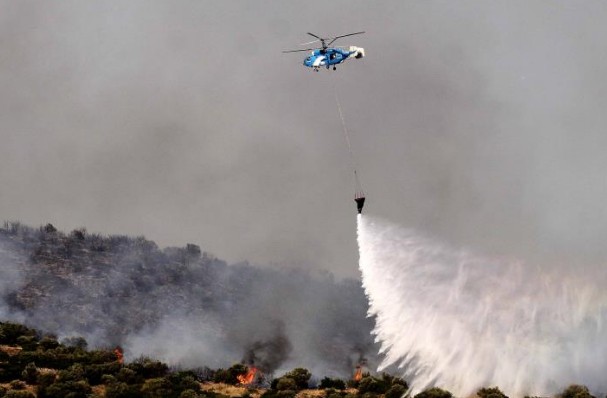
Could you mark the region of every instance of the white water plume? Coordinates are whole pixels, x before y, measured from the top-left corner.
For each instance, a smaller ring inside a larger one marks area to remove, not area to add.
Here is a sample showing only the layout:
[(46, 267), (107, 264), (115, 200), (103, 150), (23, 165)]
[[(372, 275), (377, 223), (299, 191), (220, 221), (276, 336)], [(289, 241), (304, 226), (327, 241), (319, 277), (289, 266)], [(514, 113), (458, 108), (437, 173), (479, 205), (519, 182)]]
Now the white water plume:
[(496, 386), (511, 396), (552, 394), (573, 383), (587, 385), (591, 391), (605, 393), (607, 389), (607, 328), (603, 325), (607, 312), (607, 274), (602, 268), (533, 267), (520, 262), (477, 256), (464, 250), (455, 250), (423, 237), (412, 231), (379, 219), (358, 215), (358, 239), (363, 286), (369, 299), (369, 314), (376, 317), (375, 334), (385, 358), (379, 369), (396, 364), (401, 368), (414, 394), (430, 386), (445, 388), (460, 397), (475, 393), (478, 388)]

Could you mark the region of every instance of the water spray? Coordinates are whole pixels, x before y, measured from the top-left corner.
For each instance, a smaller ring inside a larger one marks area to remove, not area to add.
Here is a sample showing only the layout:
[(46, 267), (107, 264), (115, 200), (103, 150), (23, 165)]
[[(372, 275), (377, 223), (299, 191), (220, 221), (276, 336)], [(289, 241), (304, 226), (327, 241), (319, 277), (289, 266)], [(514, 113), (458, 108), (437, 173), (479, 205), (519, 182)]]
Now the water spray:
[(363, 286), (369, 300), (369, 315), (377, 319), (374, 332), (384, 358), (379, 370), (396, 364), (410, 383), (412, 395), (432, 386), (443, 387), (461, 398), (475, 393), (479, 388), (497, 386), (511, 396), (554, 394), (572, 383), (587, 385), (591, 391), (604, 394), (607, 390), (607, 329), (604, 325), (607, 314), (607, 274), (603, 268), (532, 267), (519, 261), (483, 257), (467, 251), (454, 249), (421, 236), (414, 231), (374, 218), (358, 215), (358, 239)]

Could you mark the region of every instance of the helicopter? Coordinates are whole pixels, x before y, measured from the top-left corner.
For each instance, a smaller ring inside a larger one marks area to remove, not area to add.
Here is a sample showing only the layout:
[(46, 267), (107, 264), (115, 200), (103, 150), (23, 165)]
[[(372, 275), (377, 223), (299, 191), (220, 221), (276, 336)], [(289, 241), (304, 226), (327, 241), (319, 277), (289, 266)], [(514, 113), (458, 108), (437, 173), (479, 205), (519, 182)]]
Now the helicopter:
[(290, 53), (308, 51), (312, 51), (310, 55), (303, 60), (303, 65), (307, 67), (313, 68), (314, 71), (318, 72), (320, 68), (324, 66), (327, 70), (331, 67), (336, 70), (336, 65), (340, 64), (351, 58), (361, 59), (365, 56), (364, 48), (353, 46), (347, 48), (343, 47), (330, 47), (337, 39), (349, 36), (366, 33), (363, 31), (327, 38), (323, 38), (313, 33), (307, 32), (307, 34), (318, 39), (301, 45), (305, 45), (320, 42), (322, 47), (311, 48), (298, 50), (291, 50), (281, 51), (284, 53)]

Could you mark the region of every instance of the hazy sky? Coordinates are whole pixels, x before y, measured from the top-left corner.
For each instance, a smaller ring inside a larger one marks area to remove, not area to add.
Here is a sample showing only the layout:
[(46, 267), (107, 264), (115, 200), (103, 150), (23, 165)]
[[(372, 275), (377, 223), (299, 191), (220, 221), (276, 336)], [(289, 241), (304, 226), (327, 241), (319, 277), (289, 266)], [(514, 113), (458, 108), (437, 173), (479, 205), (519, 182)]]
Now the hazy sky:
[[(447, 241), (487, 253), (541, 261), (604, 262), (607, 258), (607, 176), (607, 111), (607, 3), (600, 1), (400, 1), (380, 2), (358, 1), (0, 1), (0, 218), (36, 225), (49, 222), (66, 231), (83, 225), (91, 232), (144, 235), (163, 246), (195, 243), (223, 259), (329, 269), (340, 275), (358, 276), (352, 175), (333, 95), (337, 85), (368, 201), (366, 211)], [(363, 46), (368, 57), (346, 63), (336, 71), (313, 72), (300, 65), (305, 54), (280, 54), (310, 39), (306, 31), (328, 36), (366, 29), (366, 34), (341, 40), (338, 44)]]

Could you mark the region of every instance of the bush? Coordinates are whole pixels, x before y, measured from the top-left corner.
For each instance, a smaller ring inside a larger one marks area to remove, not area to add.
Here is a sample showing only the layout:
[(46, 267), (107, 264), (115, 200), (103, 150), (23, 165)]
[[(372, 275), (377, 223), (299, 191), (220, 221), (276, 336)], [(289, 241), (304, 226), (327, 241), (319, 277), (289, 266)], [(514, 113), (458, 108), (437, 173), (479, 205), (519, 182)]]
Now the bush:
[(75, 382), (85, 380), (85, 374), (83, 366), (80, 364), (74, 364), (66, 370), (60, 371), (58, 377), (61, 382)]
[(280, 391), (276, 392), (276, 398), (295, 398), (296, 394), (296, 391), (290, 390), (283, 390), (285, 391)]
[(59, 346), (59, 342), (54, 338), (49, 336), (45, 336), (47, 337), (42, 338), (39, 343), (46, 350), (54, 349)]
[(36, 398), (34, 394), (28, 391), (24, 390), (11, 390), (4, 395), (4, 398)]
[(94, 364), (85, 366), (84, 369), (85, 378), (88, 380), (91, 385), (97, 385), (103, 383), (103, 377), (107, 375), (110, 376), (115, 376), (121, 371), (122, 365), (117, 362), (109, 362), (111, 363), (99, 364)]
[(141, 398), (141, 394), (137, 385), (129, 385), (125, 383), (121, 382), (118, 382), (107, 385), (106, 389), (105, 398)]
[(38, 374), (38, 370), (34, 362), (31, 362), (27, 364), (22, 373), (22, 380), (23, 380), (29, 384), (36, 384), (37, 382)]
[(326, 377), (322, 379), (320, 383), (319, 388), (324, 389), (330, 389), (345, 390), (346, 386), (344, 381), (340, 379), (335, 379), (327, 377)]
[(297, 390), (297, 386), (296, 381), (289, 377), (283, 377), (277, 380), (279, 381), (276, 383), (276, 387), (275, 389), (279, 391), (293, 390)]
[(86, 340), (82, 337), (68, 337), (62, 340), (62, 344), (68, 347), (82, 350), (86, 350), (88, 346), (88, 344)]
[(346, 394), (345, 392), (336, 390), (332, 388), (330, 388), (325, 390), (325, 398), (343, 398)]
[(217, 383), (222, 383), (234, 385), (238, 384), (239, 382), (237, 378), (238, 376), (246, 374), (248, 371), (248, 367), (242, 364), (236, 364), (228, 369), (218, 369), (213, 378), (213, 381)]
[(311, 377), (311, 373), (307, 369), (303, 368), (296, 368), (284, 375), (283, 377), (287, 377), (293, 379), (296, 385), (299, 390), (308, 388), (308, 382)]
[(385, 398), (402, 398), (405, 394), (407, 390), (408, 389), (404, 386), (400, 384), (393, 384), (391, 388), (385, 393)]
[(371, 376), (366, 376), (361, 379), (358, 386), (358, 390), (359, 394), (371, 393), (376, 394), (385, 394), (390, 387), (390, 385), (386, 383), (382, 380), (378, 378)]
[(452, 398), (453, 396), (450, 392), (441, 389), (437, 387), (433, 387), (433, 388), (428, 389), (421, 392), (417, 394), (414, 398)]
[(495, 387), (491, 388), (481, 388), (481, 389), (477, 391), (477, 396), (480, 398), (508, 398), (498, 387)]
[(127, 368), (121, 368), (115, 378), (120, 382), (131, 384), (138, 384), (143, 383), (144, 377), (139, 374), (135, 371), (131, 369)]
[(172, 387), (170, 383), (164, 378), (155, 378), (146, 380), (141, 389), (142, 397), (149, 398), (164, 398), (169, 397), (173, 395)]
[(127, 365), (126, 368), (133, 370), (135, 373), (145, 379), (153, 378), (157, 378), (164, 377), (168, 372), (168, 366), (162, 362), (145, 357), (142, 357)]
[(34, 351), (37, 349), (38, 345), (38, 340), (36, 336), (23, 335), (16, 338), (16, 344), (22, 347), (23, 351)]
[(592, 395), (591, 395), (587, 387), (582, 385), (571, 385), (565, 389), (562, 393), (558, 394), (558, 398), (596, 398)]
[[(78, 381), (59, 381), (54, 383), (46, 388), (45, 388), (43, 396), (46, 398), (87, 398), (89, 394), (91, 394), (92, 390), (89, 384), (84, 380), (80, 380)], [(38, 397), (41, 398), (42, 396), (39, 392)]]
[(200, 396), (196, 391), (192, 390), (184, 390), (179, 396), (179, 398), (199, 398)]
[(0, 386), (0, 398), (3, 398), (6, 394), (8, 390), (6, 387)]
[(20, 380), (14, 380), (9, 383), (9, 385), (10, 389), (15, 390), (25, 390), (27, 386), (26, 383)]

